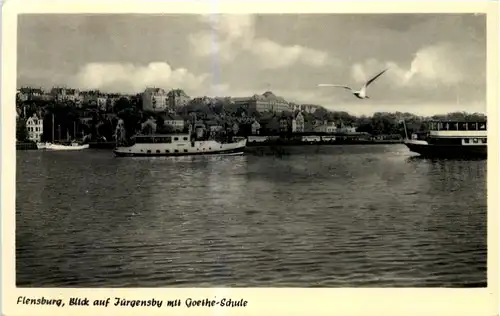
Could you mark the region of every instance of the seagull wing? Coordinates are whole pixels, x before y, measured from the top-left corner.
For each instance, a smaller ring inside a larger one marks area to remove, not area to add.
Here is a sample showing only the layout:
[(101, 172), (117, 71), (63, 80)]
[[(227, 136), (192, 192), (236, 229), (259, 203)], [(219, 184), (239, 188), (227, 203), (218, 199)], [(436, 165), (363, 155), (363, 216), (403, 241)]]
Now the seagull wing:
[(369, 80), (365, 83), (364, 88), (365, 88), (379, 77), (389, 69), (386, 69), (382, 71), (378, 74)]
[(335, 87), (342, 88), (352, 91), (352, 88), (349, 87), (344, 85), (328, 84), (318, 84), (318, 87)]

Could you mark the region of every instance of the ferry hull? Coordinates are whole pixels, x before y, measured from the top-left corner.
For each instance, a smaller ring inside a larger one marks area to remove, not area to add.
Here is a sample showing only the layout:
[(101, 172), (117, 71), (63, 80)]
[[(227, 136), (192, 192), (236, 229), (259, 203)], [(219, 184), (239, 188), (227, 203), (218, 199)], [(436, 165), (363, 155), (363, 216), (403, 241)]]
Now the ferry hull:
[(240, 155), (244, 154), (244, 146), (239, 148), (235, 148), (226, 150), (207, 152), (177, 152), (179, 153), (172, 152), (168, 153), (162, 152), (158, 153), (154, 152), (149, 153), (135, 152), (126, 152), (115, 149), (113, 151), (116, 157), (162, 157), (195, 156), (221, 155)]
[[(177, 136), (173, 136), (174, 140), (173, 142), (161, 142), (145, 143), (139, 142), (127, 147), (118, 147), (113, 150), (116, 157), (136, 157), (183, 156), (221, 155), (232, 155), (243, 154), (246, 143), (246, 139), (232, 143), (222, 143), (212, 140), (190, 142), (188, 136), (179, 135)], [(156, 137), (161, 140), (165, 138), (161, 136)]]
[(412, 152), (420, 154), (420, 156), (432, 158), (487, 158), (487, 145), (470, 146), (448, 145), (438, 145), (426, 144), (422, 142), (414, 142), (408, 141), (404, 143), (409, 149)]

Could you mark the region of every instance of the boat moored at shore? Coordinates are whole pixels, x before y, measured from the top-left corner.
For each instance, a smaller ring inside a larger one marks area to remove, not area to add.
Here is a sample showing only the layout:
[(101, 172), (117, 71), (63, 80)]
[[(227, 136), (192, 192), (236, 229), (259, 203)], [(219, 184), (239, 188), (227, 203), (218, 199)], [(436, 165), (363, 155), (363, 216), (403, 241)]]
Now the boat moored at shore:
[(86, 144), (80, 144), (76, 142), (73, 142), (69, 144), (56, 144), (48, 142), (44, 143), (38, 143), (36, 144), (38, 149), (40, 150), (44, 150), (65, 151), (70, 151), (88, 149), (90, 145)]
[(244, 149), (246, 145), (247, 138), (235, 138), (231, 141), (205, 140), (196, 140), (188, 133), (182, 134), (177, 134), (138, 135), (132, 138), (130, 143), (118, 146), (113, 150), (114, 154), (118, 157), (170, 156), (206, 155), (240, 155), (244, 153)]
[(403, 143), (413, 152), (425, 157), (448, 158), (487, 158), (487, 122), (469, 122), (447, 121), (430, 122), (429, 131), (421, 133), (413, 133), (410, 140), (407, 136)]

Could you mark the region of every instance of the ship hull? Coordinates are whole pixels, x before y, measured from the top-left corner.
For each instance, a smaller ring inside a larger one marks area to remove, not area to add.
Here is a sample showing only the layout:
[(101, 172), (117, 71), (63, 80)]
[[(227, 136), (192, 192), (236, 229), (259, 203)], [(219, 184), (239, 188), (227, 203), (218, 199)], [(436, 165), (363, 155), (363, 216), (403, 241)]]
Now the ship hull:
[(242, 141), (234, 143), (221, 143), (214, 141), (206, 141), (190, 143), (191, 142), (181, 142), (174, 144), (139, 144), (128, 147), (119, 147), (114, 149), (113, 151), (116, 157), (167, 157), (190, 156), (223, 155), (242, 155), (246, 146), (246, 139)]
[(430, 144), (423, 142), (413, 141), (406, 141), (405, 144), (409, 149), (412, 152), (420, 154), (420, 156), (432, 158), (487, 158), (487, 145), (468, 146), (454, 145), (438, 145)]
[(130, 152), (126, 152), (115, 150), (113, 151), (116, 157), (167, 157), (190, 156), (197, 156), (220, 155), (244, 155), (244, 147), (241, 148), (238, 148), (226, 150), (209, 152), (190, 152), (186, 153), (182, 152), (174, 153), (167, 153), (163, 152), (157, 153), (156, 152), (146, 153), (135, 152), (135, 153)]

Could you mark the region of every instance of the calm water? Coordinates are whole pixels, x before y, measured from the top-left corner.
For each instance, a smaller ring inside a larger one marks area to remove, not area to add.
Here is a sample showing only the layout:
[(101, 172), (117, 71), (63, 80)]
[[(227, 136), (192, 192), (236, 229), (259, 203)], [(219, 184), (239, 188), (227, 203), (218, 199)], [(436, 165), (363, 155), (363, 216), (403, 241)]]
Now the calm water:
[(109, 151), (57, 152), (17, 152), (17, 223), (16, 230), (17, 286), (119, 287), (216, 286), (330, 287), (385, 286), (415, 287), (420, 286), (456, 287), (486, 285), (486, 161), (427, 160), (411, 158), (406, 148), (401, 145), (331, 147), (314, 154), (300, 153), (282, 158), (253, 156), (161, 158), (114, 158)]

